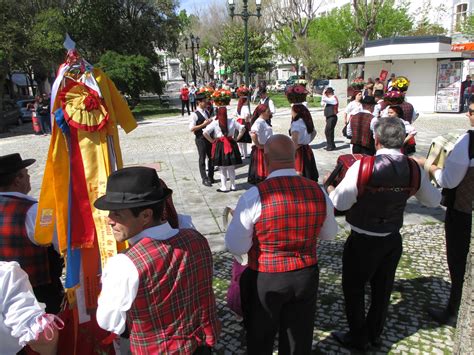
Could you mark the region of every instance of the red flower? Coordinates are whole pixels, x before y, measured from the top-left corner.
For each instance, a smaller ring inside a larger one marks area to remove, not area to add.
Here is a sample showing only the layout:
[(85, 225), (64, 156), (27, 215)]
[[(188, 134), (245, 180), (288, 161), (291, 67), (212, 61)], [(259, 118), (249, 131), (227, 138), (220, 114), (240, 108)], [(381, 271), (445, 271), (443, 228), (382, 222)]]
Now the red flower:
[(89, 94), (84, 100), (84, 104), (85, 108), (88, 112), (99, 109), (100, 107), (100, 103), (97, 97), (93, 95)]

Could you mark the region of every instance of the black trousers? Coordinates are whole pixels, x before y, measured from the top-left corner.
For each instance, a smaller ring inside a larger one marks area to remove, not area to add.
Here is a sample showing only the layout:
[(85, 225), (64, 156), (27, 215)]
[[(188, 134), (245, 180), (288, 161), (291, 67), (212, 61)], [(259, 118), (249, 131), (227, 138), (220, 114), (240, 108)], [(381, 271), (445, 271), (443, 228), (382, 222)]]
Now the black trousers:
[[(199, 167), (201, 178), (204, 179), (208, 178), (212, 180), (214, 176), (214, 167), (212, 161), (211, 155), (212, 145), (207, 139), (202, 136), (194, 138), (197, 148), (199, 156)], [(206, 156), (208, 160), (208, 171), (206, 175)]]
[(461, 301), (466, 266), (467, 256), (470, 247), (472, 220), (472, 215), (470, 214), (458, 211), (452, 208), (447, 208), (445, 218), (445, 233), (446, 245), (447, 261), (451, 279), (451, 287), (448, 305), (448, 310), (455, 315), (458, 311)]
[[(351, 335), (356, 345), (363, 346), (369, 341), (379, 338), (383, 330), (395, 276), (396, 269), (402, 253), (402, 242), (401, 235), (397, 232), (384, 237), (366, 235), (352, 231), (344, 246), (342, 284), (347, 318)], [(365, 313), (365, 285), (369, 282), (371, 286), (371, 303), (366, 317)]]
[(248, 355), (261, 355), (272, 354), (275, 335), (279, 332), (279, 354), (310, 354), (311, 350), (319, 276), (319, 267), (315, 265), (302, 269), (288, 272), (276, 273), (267, 273), (246, 269), (242, 275), (240, 281), (242, 306), (244, 318), (244, 325), (246, 330), (247, 350)]
[(357, 144), (353, 144), (352, 147), (352, 154), (358, 154), (375, 155), (375, 148), (367, 148), (363, 146)]
[(191, 111), (193, 111), (193, 113), (196, 109), (196, 101), (192, 101), (191, 104)]
[(182, 112), (182, 116), (184, 116), (185, 108), (186, 107), (188, 115), (190, 115), (190, 113), (189, 100), (181, 100), (182, 105), (181, 112)]
[(334, 137), (334, 130), (337, 123), (337, 118), (339, 118), (335, 115), (327, 117), (326, 116), (326, 121), (325, 134), (327, 143), (327, 147), (334, 148), (335, 148)]

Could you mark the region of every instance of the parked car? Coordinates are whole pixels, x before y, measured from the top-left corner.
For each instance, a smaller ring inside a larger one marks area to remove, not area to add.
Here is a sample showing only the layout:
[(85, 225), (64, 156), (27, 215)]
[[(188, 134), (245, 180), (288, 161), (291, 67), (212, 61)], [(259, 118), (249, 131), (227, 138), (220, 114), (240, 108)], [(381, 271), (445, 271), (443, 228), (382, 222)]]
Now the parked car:
[(7, 126), (15, 124), (21, 124), (21, 114), (20, 110), (16, 104), (11, 100), (3, 100), (2, 117), (0, 121), (0, 132), (2, 132), (6, 130)]
[(32, 113), (34, 109), (35, 98), (30, 98), (32, 99), (24, 99), (16, 101), (16, 104), (20, 110), (21, 114), (21, 120), (24, 122), (33, 120), (32, 119)]
[(272, 90), (276, 92), (283, 92), (285, 90), (287, 83), (287, 81), (285, 80), (277, 80), (273, 86), (272, 84)]
[(313, 93), (316, 94), (322, 95), (323, 92), (325, 88), (329, 86), (329, 80), (327, 79), (318, 79), (313, 81)]

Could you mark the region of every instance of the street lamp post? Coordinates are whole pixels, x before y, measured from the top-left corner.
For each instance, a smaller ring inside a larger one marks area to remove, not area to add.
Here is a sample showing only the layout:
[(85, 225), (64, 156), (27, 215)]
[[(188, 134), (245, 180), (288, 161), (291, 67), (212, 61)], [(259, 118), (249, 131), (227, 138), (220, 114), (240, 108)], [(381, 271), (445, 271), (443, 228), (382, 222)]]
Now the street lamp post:
[[(199, 37), (194, 37), (194, 35), (192, 33), (189, 38), (190, 42), (190, 46), (192, 53), (193, 72), (192, 77), (193, 75), (193, 81), (195, 85), (197, 85), (196, 76), (196, 65), (194, 52), (195, 48), (198, 52), (199, 49), (200, 39)], [(187, 51), (188, 49), (188, 41), (186, 39), (185, 45)]]
[[(261, 0), (255, 0), (256, 6), (256, 14), (250, 13), (248, 10), (248, 0), (243, 0), (243, 11), (239, 14), (235, 14), (235, 0), (228, 0), (230, 15), (232, 19), (236, 16), (238, 16), (242, 18), (244, 22), (244, 33), (245, 55), (245, 83), (248, 88), (250, 86), (249, 79), (249, 75), (248, 52), (248, 21), (251, 16), (255, 16), (260, 19), (261, 13)], [(247, 101), (250, 103), (250, 100)]]

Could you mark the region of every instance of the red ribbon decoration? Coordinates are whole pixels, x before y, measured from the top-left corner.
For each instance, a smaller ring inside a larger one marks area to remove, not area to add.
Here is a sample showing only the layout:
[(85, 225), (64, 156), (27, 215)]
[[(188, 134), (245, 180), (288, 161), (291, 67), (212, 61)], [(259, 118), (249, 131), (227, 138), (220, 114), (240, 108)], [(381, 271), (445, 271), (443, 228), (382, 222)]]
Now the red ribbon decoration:
[(232, 152), (232, 148), (231, 141), (233, 141), (233, 138), (226, 136), (222, 136), (224, 137), (216, 138), (212, 146), (212, 156), (214, 159), (216, 146), (218, 141), (223, 142), (224, 146), (224, 154), (226, 155), (231, 153)]

